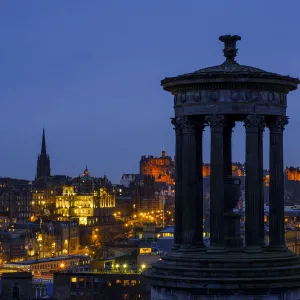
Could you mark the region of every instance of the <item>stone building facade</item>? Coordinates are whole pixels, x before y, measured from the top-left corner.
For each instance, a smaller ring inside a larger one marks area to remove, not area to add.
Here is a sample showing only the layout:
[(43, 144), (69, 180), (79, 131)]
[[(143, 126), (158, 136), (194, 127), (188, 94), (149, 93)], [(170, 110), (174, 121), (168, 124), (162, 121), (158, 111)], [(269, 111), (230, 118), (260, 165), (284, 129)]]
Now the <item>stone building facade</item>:
[(175, 163), (171, 156), (167, 156), (165, 151), (163, 149), (161, 156), (162, 157), (154, 157), (150, 155), (148, 156), (142, 156), (140, 162), (140, 174), (143, 175), (149, 175), (154, 177), (155, 178), (155, 182), (159, 183), (163, 183), (167, 185), (174, 185), (175, 181), (174, 182), (175, 174)]
[(62, 187), (62, 193), (56, 196), (56, 216), (58, 220), (64, 220), (77, 219), (80, 225), (89, 225), (97, 223), (101, 217), (108, 217), (113, 215), (113, 210), (115, 207), (115, 194), (111, 184), (106, 177), (102, 178), (95, 178), (91, 176), (87, 168), (86, 168), (82, 176), (73, 179), (69, 184)]

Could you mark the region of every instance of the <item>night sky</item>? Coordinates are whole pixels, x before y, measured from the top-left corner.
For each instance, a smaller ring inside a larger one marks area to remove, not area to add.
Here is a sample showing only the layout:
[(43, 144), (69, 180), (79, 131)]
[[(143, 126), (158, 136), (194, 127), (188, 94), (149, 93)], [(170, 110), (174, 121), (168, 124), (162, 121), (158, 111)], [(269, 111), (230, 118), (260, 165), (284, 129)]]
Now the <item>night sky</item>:
[[(0, 176), (34, 179), (37, 155), (40, 150), (43, 125), (46, 131), (47, 149), (51, 158), (52, 173), (76, 176), (82, 173), (86, 164), (94, 176), (101, 176), (105, 173), (116, 184), (122, 173), (137, 173), (140, 156), (146, 154), (159, 155), (164, 143), (167, 154), (174, 155), (174, 134), (170, 120), (173, 115), (173, 100), (171, 95), (161, 89), (160, 80), (167, 76), (172, 76), (193, 71), (208, 66), (220, 64), (224, 61), (222, 51), (223, 45), (217, 38), (223, 34), (240, 34), (243, 40), (238, 43), (238, 62), (287, 75), (300, 77), (300, 41), (299, 0), (289, 1), (198, 1), (155, 0), (149, 1), (133, 0), (127, 1), (73, 0), (27, 1), (0, 1), (0, 131), (1, 137), (0, 158)], [(291, 119), (285, 134), (285, 165), (300, 166), (300, 136), (299, 131), (300, 91), (290, 93), (288, 113)], [(244, 127), (240, 124), (234, 132), (233, 149), (233, 160), (244, 161)], [(205, 134), (204, 161), (209, 162), (209, 130)], [(268, 166), (268, 156), (265, 150), (265, 165)], [(266, 137), (265, 149), (269, 141)]]

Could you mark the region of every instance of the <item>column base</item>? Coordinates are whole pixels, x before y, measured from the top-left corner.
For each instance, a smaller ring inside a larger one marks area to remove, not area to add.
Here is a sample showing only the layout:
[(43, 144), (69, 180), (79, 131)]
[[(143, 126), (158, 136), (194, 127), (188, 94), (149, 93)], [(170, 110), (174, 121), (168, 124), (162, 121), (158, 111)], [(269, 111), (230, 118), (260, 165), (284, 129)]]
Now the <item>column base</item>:
[(223, 246), (219, 245), (214, 245), (216, 246), (212, 246), (208, 248), (207, 249), (207, 253), (225, 253), (229, 251)]
[(258, 246), (247, 246), (244, 248), (244, 252), (249, 253), (258, 253), (263, 252), (263, 251), (262, 247), (257, 245)]
[(180, 245), (180, 248), (176, 251), (183, 252), (193, 252), (206, 251), (207, 249), (203, 243), (198, 243), (200, 244), (193, 244), (195, 245), (189, 244), (184, 244)]
[(238, 248), (240, 249), (243, 245), (243, 239), (240, 237), (225, 237), (225, 244), (227, 248)]
[(288, 247), (287, 249), (286, 245), (268, 245), (270, 246), (266, 247), (267, 251), (274, 252), (283, 252), (288, 251)]

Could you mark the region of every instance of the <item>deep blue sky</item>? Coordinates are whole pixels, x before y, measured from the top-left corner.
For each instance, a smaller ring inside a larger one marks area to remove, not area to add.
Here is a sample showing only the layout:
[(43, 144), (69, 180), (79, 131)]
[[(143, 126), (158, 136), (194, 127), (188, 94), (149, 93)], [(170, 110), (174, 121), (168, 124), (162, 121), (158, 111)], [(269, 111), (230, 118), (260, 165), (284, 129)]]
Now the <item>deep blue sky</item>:
[[(94, 175), (101, 176), (105, 173), (115, 184), (123, 173), (137, 173), (140, 155), (147, 154), (159, 155), (163, 144), (169, 154), (174, 155), (174, 134), (170, 122), (173, 112), (171, 95), (163, 91), (160, 85), (160, 79), (223, 62), (222, 45), (218, 40), (220, 34), (240, 34), (243, 40), (238, 45), (239, 51), (238, 62), (293, 76), (300, 76), (300, 23), (299, 19), (300, 1), (225, 1), (194, 1), (158, 0), (148, 1), (132, 0), (128, 1), (70, 0), (28, 1), (0, 1), (0, 125), (1, 142), (0, 153), (0, 176), (7, 176), (32, 179), (35, 173), (37, 155), (40, 150), (42, 127), (46, 129), (48, 150), (51, 157), (51, 165), (53, 174), (68, 174), (75, 176), (82, 172), (86, 164)], [(300, 90), (290, 94), (288, 114), (291, 120), (285, 135), (285, 164), (300, 166), (300, 147), (299, 134)], [(239, 125), (234, 134), (233, 160), (244, 161), (244, 142), (243, 127)], [(206, 131), (204, 157), (205, 161), (209, 161), (209, 139)]]

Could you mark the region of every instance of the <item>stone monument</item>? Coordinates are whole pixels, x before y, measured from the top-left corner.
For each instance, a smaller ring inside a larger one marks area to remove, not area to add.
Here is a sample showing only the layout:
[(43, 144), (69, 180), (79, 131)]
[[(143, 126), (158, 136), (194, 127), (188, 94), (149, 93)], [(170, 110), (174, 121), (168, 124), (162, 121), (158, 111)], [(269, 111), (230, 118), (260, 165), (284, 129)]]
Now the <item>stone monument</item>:
[[(242, 40), (240, 36), (223, 35), (219, 38), (224, 44), (224, 55), (226, 59), (221, 65), (206, 68), (190, 73), (162, 80), (162, 87), (174, 96), (175, 118), (171, 119), (176, 131), (176, 188), (175, 239), (172, 251), (145, 273), (151, 284), (151, 299), (275, 299), (300, 299), (300, 258), (288, 250), (285, 245), (284, 212), (283, 132), (288, 120), (286, 113), (288, 93), (296, 89), (300, 82), (298, 79), (269, 72), (256, 68), (238, 64), (235, 59), (237, 53), (236, 42)], [(239, 227), (240, 217), (232, 211), (238, 200), (240, 182), (232, 178), (231, 138), (235, 122), (243, 122), (245, 128), (246, 146), (245, 160), (246, 172), (245, 240), (241, 239)], [(203, 213), (202, 134), (205, 127), (210, 127), (211, 138), (210, 215), (210, 247), (205, 247), (203, 241)], [(270, 187), (269, 210), (269, 244), (265, 246), (264, 237), (263, 148), (263, 132), (268, 128), (270, 142), (269, 151)]]

